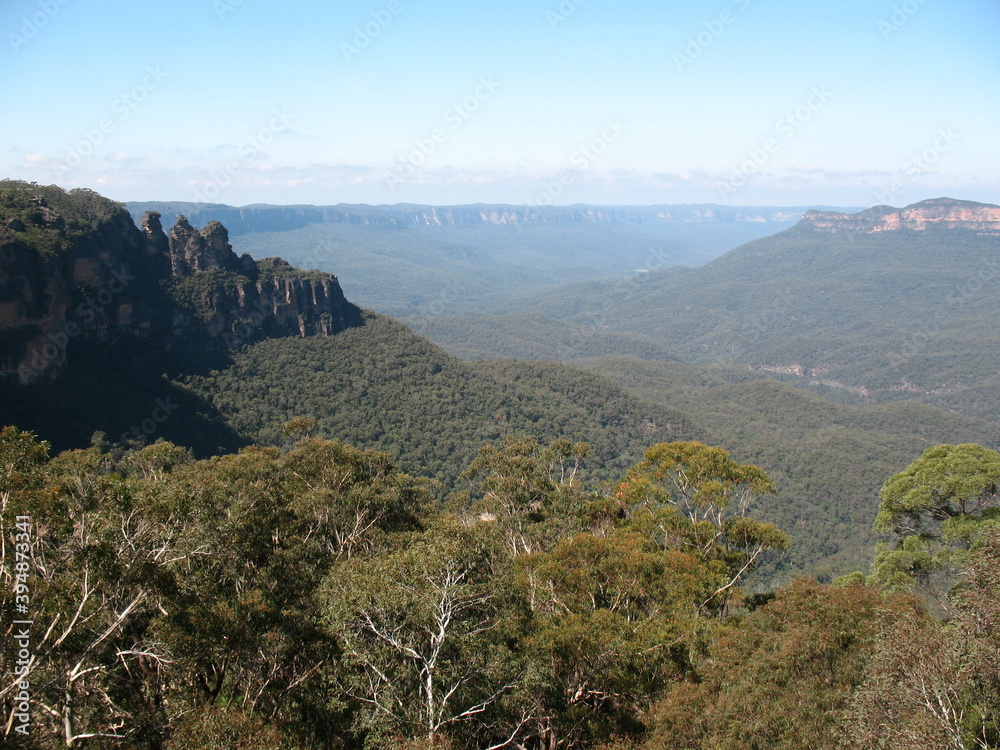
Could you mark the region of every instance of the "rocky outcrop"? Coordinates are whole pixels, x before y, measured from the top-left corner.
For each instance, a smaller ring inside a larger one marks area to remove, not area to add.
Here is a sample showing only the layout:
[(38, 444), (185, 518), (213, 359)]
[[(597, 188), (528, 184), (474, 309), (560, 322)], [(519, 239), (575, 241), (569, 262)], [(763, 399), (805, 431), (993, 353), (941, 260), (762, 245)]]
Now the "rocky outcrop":
[(346, 300), (335, 276), (319, 272), (302, 272), (275, 258), (258, 263), (232, 251), (226, 227), (212, 221), (199, 232), (182, 215), (167, 235), (155, 211), (143, 216), (137, 229), (125, 208), (88, 191), (75, 191), (7, 181), (0, 186), (0, 381), (22, 384), (54, 380), (72, 364), (73, 353), (81, 347), (146, 342), (146, 350), (165, 352), (177, 348), (200, 352), (218, 352), (268, 337), (330, 335), (362, 322), (360, 310)]
[(232, 250), (227, 229), (217, 221), (210, 221), (200, 232), (192, 227), (184, 215), (179, 215), (176, 223), (171, 230), (167, 244), (173, 276), (184, 276), (203, 271), (226, 271), (252, 274), (256, 264), (251, 257), (245, 254), (239, 259)]
[(931, 228), (969, 229), (983, 234), (1000, 235), (1000, 206), (943, 198), (921, 201), (901, 209), (884, 206), (879, 206), (854, 214), (824, 211), (808, 211), (800, 222), (802, 227), (821, 232), (852, 232), (870, 234), (881, 232), (904, 230), (921, 231)]
[(199, 297), (175, 308), (174, 329), (190, 345), (196, 342), (212, 350), (219, 343), (230, 349), (240, 345), (267, 338), (295, 336), (331, 335), (361, 323), (360, 311), (345, 300), (337, 279), (329, 274), (295, 278), (287, 275), (261, 274), (258, 279), (210, 286)]

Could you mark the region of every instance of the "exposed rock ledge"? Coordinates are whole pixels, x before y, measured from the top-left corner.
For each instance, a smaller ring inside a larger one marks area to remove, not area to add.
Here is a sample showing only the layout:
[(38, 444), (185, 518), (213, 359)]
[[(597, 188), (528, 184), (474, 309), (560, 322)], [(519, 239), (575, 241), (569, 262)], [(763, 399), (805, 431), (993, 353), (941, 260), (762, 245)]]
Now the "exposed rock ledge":
[(973, 230), (984, 234), (1000, 235), (1000, 206), (943, 198), (924, 201), (899, 209), (881, 205), (855, 214), (811, 210), (805, 214), (800, 225), (822, 232), (856, 232), (870, 234), (879, 232), (903, 230), (921, 231), (934, 227)]
[(0, 210), (0, 382), (25, 384), (56, 379), (71, 363), (75, 349), (132, 341), (148, 341), (147, 352), (181, 348), (196, 351), (221, 351), (269, 337), (329, 335), (362, 323), (361, 311), (345, 299), (336, 277), (330, 273), (299, 271), (280, 259), (253, 260), (249, 255), (237, 256), (230, 245), (227, 229), (215, 221), (198, 231), (182, 215), (167, 236), (156, 213), (146, 213), (138, 230), (125, 208), (90, 191), (63, 191), (57, 187), (5, 181)]

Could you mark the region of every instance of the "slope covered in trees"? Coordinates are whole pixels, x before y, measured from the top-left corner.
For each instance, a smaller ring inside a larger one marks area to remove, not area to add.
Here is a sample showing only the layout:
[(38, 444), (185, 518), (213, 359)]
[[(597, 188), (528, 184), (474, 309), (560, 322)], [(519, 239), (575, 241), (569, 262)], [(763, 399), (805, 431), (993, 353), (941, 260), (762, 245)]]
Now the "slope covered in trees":
[(591, 466), (606, 480), (637, 459), (647, 443), (697, 435), (695, 429), (679, 411), (634, 396), (612, 381), (553, 363), (504, 363), (487, 366), (459, 361), (392, 319), (370, 314), (364, 326), (328, 338), (282, 339), (259, 343), (236, 353), (230, 366), (184, 380), (188, 389), (211, 405), (240, 435), (260, 444), (282, 444), (282, 424), (294, 417), (315, 418), (319, 434), (391, 453), (406, 471), (452, 482), (484, 443), (514, 434), (529, 434), (545, 442), (561, 437), (590, 443), (599, 459)]
[(786, 529), (793, 541), (787, 556), (769, 558), (758, 570), (764, 581), (805, 572), (825, 580), (858, 568), (873, 552), (876, 539), (871, 530), (881, 481), (929, 446), (940, 442), (973, 442), (1000, 447), (1000, 428), (990, 422), (962, 417), (917, 404), (893, 404), (869, 408), (843, 406), (740, 370), (706, 370), (673, 363), (624, 358), (598, 361), (590, 366), (600, 377), (548, 361), (459, 361), (392, 319), (371, 315), (365, 325), (326, 339), (283, 339), (259, 343), (235, 354), (232, 365), (183, 379), (183, 388), (246, 440), (273, 445), (283, 445), (282, 424), (293, 417), (315, 417), (317, 434), (392, 453), (406, 471), (444, 481), (449, 488), (482, 444), (510, 435), (529, 434), (545, 442), (561, 437), (590, 443), (594, 454), (584, 473), (608, 481), (636, 460), (649, 442), (691, 437), (727, 447), (740, 459), (763, 466), (779, 485), (776, 494), (761, 499), (754, 512)]
[[(636, 336), (689, 363), (730, 362), (750, 367), (842, 401), (917, 399), (967, 414), (996, 420), (1000, 342), (992, 314), (1000, 300), (997, 283), (999, 238), (995, 230), (957, 221), (946, 226), (930, 221), (919, 229), (903, 227), (871, 229), (847, 218), (829, 227), (815, 219), (742, 246), (700, 268), (659, 270), (604, 282), (591, 281), (540, 294), (512, 298), (482, 312), (506, 315), (536, 314), (540, 323), (528, 343), (500, 348), (505, 356), (532, 356), (540, 341), (556, 342), (574, 337), (565, 327), (576, 327), (575, 338), (585, 342), (598, 331), (604, 339), (616, 331)], [(480, 352), (498, 351), (491, 343), (490, 329), (505, 325), (502, 320), (442, 316), (426, 329), (444, 345)], [(952, 201), (947, 208), (956, 212), (997, 209)], [(906, 209), (926, 213), (940, 208), (941, 201), (929, 201)], [(560, 360), (596, 355), (564, 347)]]
[(505, 361), (461, 362), (393, 320), (369, 314), (364, 325), (327, 338), (279, 339), (260, 342), (206, 365), (187, 358), (173, 361), (169, 378), (152, 362), (123, 368), (126, 354), (103, 349), (80, 355), (79, 366), (56, 383), (23, 390), (1, 406), (5, 420), (52, 438), (60, 449), (88, 445), (95, 430), (111, 442), (146, 444), (161, 437), (195, 449), (200, 456), (233, 451), (246, 444), (286, 445), (282, 424), (296, 416), (316, 419), (316, 434), (391, 453), (407, 472), (440, 480), (449, 488), (482, 445), (508, 435), (529, 434), (545, 442), (564, 437), (592, 444), (594, 456), (583, 471), (591, 479), (610, 480), (637, 459), (650, 442), (696, 437), (726, 447), (742, 460), (762, 465), (778, 483), (777, 494), (762, 499), (754, 512), (786, 529), (794, 541), (786, 556), (772, 557), (759, 567), (758, 581), (784, 580), (802, 571), (826, 580), (855, 569), (874, 551), (875, 538), (871, 532), (881, 478), (904, 467), (911, 456), (938, 442), (976, 442), (992, 447), (1000, 445), (1000, 427), (916, 404), (896, 404), (872, 408), (842, 407), (744, 371), (717, 368), (708, 371), (675, 363), (627, 359), (603, 360), (592, 365), (595, 375), (554, 363)]
[(685, 413), (713, 443), (725, 446), (741, 459), (763, 466), (778, 483), (778, 492), (759, 507), (758, 514), (789, 531), (800, 544), (794, 545), (785, 564), (790, 569), (826, 579), (855, 567), (871, 555), (876, 537), (871, 530), (879, 489), (886, 476), (902, 469), (917, 454), (935, 444), (972, 442), (1000, 448), (1000, 427), (994, 422), (953, 414), (913, 401), (862, 407), (838, 404), (771, 379), (729, 367), (697, 368), (674, 362), (654, 362), (631, 358), (611, 358), (588, 363), (586, 368), (616, 380), (642, 396)]

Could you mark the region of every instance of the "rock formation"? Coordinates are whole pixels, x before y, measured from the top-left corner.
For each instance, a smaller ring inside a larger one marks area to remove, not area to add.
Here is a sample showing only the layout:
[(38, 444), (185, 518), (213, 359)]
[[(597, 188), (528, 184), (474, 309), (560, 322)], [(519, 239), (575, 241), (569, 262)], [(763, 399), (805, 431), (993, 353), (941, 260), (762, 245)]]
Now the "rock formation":
[(145, 214), (138, 229), (124, 208), (89, 191), (63, 191), (57, 187), (6, 181), (0, 183), (0, 382), (23, 384), (56, 379), (71, 363), (75, 349), (92, 345), (114, 345), (135, 341), (148, 343), (153, 350), (186, 349), (198, 352), (218, 352), (268, 337), (330, 335), (362, 322), (359, 309), (346, 300), (335, 276), (317, 271), (302, 272), (275, 258), (257, 262), (232, 250), (226, 228), (216, 221), (197, 231), (182, 215), (167, 235), (163, 230), (158, 213)]
[(922, 231), (931, 228), (955, 228), (971, 230), (985, 234), (1000, 235), (1000, 206), (943, 198), (923, 201), (900, 209), (884, 206), (877, 206), (855, 214), (812, 210), (806, 213), (802, 221), (803, 226), (819, 231), (830, 232), (842, 231), (868, 233), (902, 230)]

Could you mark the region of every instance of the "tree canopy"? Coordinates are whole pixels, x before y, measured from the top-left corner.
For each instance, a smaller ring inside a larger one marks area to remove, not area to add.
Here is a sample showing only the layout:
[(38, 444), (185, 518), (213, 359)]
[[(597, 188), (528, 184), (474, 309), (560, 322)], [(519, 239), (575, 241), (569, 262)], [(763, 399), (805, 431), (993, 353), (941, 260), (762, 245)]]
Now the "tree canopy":
[[(15, 427), (0, 430), (0, 510), (3, 592), (0, 604), (11, 643), (23, 614), (30, 618), (30, 658), (18, 668), (18, 650), (0, 653), (5, 746), (32, 748), (220, 748), (597, 749), (890, 748), (945, 747), (995, 749), (1000, 738), (1000, 646), (997, 642), (1000, 532), (987, 520), (964, 556), (949, 558), (964, 578), (947, 592), (951, 618), (940, 622), (918, 597), (887, 590), (876, 577), (832, 587), (803, 579), (773, 593), (747, 593), (742, 584), (762, 558), (785, 547), (784, 534), (752, 517), (755, 500), (776, 486), (758, 466), (736, 462), (722, 449), (691, 441), (655, 444), (614, 482), (599, 485), (583, 479), (590, 446), (560, 438), (545, 444), (525, 435), (483, 445), (443, 502), (429, 482), (400, 472), (389, 455), (311, 436), (311, 421), (289, 422), (285, 447), (255, 447), (203, 460), (164, 440), (145, 446), (115, 446), (98, 434), (92, 447), (49, 457), (49, 446)], [(988, 514), (987, 487), (968, 465), (992, 466), (989, 451), (930, 452), (930, 476), (953, 476), (949, 519)], [(23, 691), (30, 689), (31, 724), (19, 730)]]
[(974, 549), (987, 529), (1000, 527), (1000, 453), (974, 444), (940, 445), (928, 449), (903, 471), (889, 478), (880, 492), (881, 502), (874, 526), (876, 530), (894, 537), (893, 541), (881, 546), (874, 560), (872, 575), (879, 583), (898, 588), (931, 583), (935, 577), (953, 575), (963, 569), (970, 550)]

